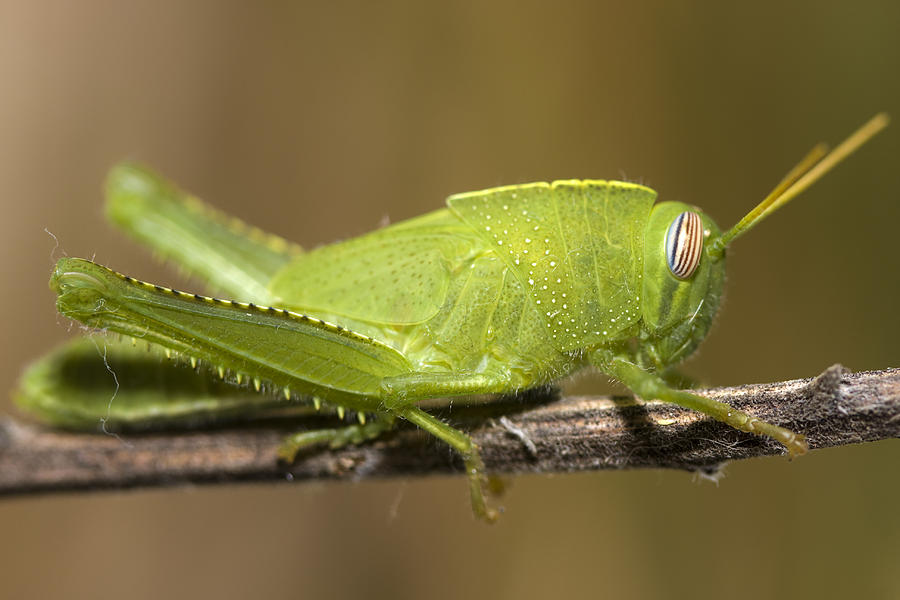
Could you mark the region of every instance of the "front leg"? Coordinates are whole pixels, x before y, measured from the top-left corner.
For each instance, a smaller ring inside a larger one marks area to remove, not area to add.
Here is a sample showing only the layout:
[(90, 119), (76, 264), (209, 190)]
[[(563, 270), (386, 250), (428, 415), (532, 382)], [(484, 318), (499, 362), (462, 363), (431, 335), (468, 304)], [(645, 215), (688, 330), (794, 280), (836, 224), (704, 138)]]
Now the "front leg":
[(636, 395), (645, 400), (658, 399), (673, 403), (708, 415), (741, 431), (769, 437), (782, 444), (786, 449), (791, 457), (803, 455), (808, 451), (807, 439), (803, 435), (758, 419), (725, 403), (687, 392), (671, 388), (659, 377), (624, 358), (596, 352), (591, 355), (591, 362), (606, 373), (616, 378), (632, 390)]

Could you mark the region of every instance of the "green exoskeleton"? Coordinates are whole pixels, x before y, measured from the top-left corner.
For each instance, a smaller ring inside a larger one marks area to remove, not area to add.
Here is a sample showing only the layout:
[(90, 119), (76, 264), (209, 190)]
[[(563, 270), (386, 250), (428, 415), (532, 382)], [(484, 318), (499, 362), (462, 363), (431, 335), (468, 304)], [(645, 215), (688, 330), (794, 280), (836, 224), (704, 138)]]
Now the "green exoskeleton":
[[(175, 375), (154, 373), (150, 387), (122, 382), (114, 398), (94, 392), (90, 381), (110, 374), (80, 368), (89, 355), (118, 360), (116, 370), (124, 381), (133, 350), (127, 342), (104, 341), (102, 346), (76, 341), (30, 367), (18, 396), (21, 404), (53, 425), (89, 429), (102, 419), (108, 428), (207, 420), (222, 415), (247, 416), (304, 403), (357, 412), (358, 420), (341, 428), (300, 432), (285, 440), (280, 456), (290, 462), (303, 447), (364, 442), (391, 428), (397, 419), (407, 420), (453, 446), (465, 463), (474, 510), (480, 517), (495, 518), (482, 493), (484, 468), (471, 438), (420, 407), (421, 400), (478, 394), (501, 394), (547, 384), (589, 365), (621, 381), (640, 397), (664, 400), (697, 410), (740, 430), (773, 438), (794, 457), (808, 450), (804, 436), (706, 398), (670, 387), (659, 374), (692, 353), (707, 333), (718, 309), (724, 280), (728, 244), (791, 199), (887, 124), (887, 116), (878, 115), (830, 153), (818, 146), (744, 219), (724, 233), (698, 208), (677, 202), (656, 202), (656, 192), (644, 186), (616, 181), (572, 180), (509, 186), (451, 196), (445, 208), (336, 244), (308, 251), (220, 214), (145, 169), (127, 164), (114, 167), (107, 180), (108, 216), (119, 227), (208, 282), (212, 290), (235, 301), (185, 293), (143, 282), (83, 259), (60, 259), (50, 279), (60, 313), (93, 328), (119, 333), (181, 356), (201, 373), (180, 369), (198, 382), (194, 387), (170, 384)], [(224, 394), (215, 375), (245, 385), (239, 393)]]

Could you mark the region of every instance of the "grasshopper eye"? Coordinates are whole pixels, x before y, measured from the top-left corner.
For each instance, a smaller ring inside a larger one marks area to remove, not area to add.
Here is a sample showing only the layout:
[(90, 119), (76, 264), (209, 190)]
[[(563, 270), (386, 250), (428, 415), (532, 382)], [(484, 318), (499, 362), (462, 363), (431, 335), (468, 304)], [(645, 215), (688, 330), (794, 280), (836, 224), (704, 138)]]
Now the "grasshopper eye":
[(666, 232), (665, 245), (666, 259), (670, 271), (676, 278), (686, 279), (691, 276), (699, 264), (701, 257), (702, 244), (704, 235), (702, 220), (696, 212), (686, 211), (679, 214), (673, 221)]

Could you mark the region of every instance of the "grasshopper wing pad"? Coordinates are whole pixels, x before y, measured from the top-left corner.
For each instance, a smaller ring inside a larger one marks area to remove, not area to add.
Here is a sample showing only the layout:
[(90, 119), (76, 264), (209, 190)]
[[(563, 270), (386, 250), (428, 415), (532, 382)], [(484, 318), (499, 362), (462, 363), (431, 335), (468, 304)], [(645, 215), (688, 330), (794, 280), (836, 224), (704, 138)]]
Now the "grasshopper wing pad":
[(431, 228), (396, 228), (392, 227), (340, 243), (320, 248), (299, 257), (281, 271), (271, 284), (270, 290), (282, 305), (311, 314), (340, 316), (375, 324), (409, 325), (424, 322), (436, 314), (446, 300), (452, 268), (460, 254), (471, 252), (471, 243)]
[(452, 196), (447, 200), (451, 210), (483, 236), (513, 269), (545, 319), (547, 329), (560, 352), (607, 341), (639, 319), (642, 264), (642, 236), (656, 193), (640, 185), (618, 182), (572, 180), (511, 186)]

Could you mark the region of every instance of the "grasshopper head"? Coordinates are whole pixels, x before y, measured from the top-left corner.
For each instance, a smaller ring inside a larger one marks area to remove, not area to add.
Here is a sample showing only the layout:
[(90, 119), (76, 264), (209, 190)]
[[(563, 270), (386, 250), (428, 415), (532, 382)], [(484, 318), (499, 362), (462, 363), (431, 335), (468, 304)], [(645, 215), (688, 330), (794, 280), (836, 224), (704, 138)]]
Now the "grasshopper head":
[(711, 256), (708, 242), (721, 236), (719, 229), (710, 218), (697, 208), (678, 202), (662, 202), (653, 207), (645, 229), (642, 286), (643, 333), (649, 343), (654, 346), (655, 362), (670, 364), (689, 354), (706, 335), (718, 308), (724, 283), (725, 267), (723, 258)]
[(877, 115), (830, 152), (824, 144), (817, 145), (775, 188), (766, 198), (730, 229), (721, 234), (712, 220), (697, 209), (678, 202), (663, 202), (654, 206), (645, 229), (642, 295), (642, 334), (644, 345), (650, 354), (647, 360), (660, 366), (667, 366), (689, 355), (706, 335), (718, 308), (724, 284), (726, 250), (729, 244), (805, 190), (829, 170), (886, 126), (890, 120), (885, 113)]

